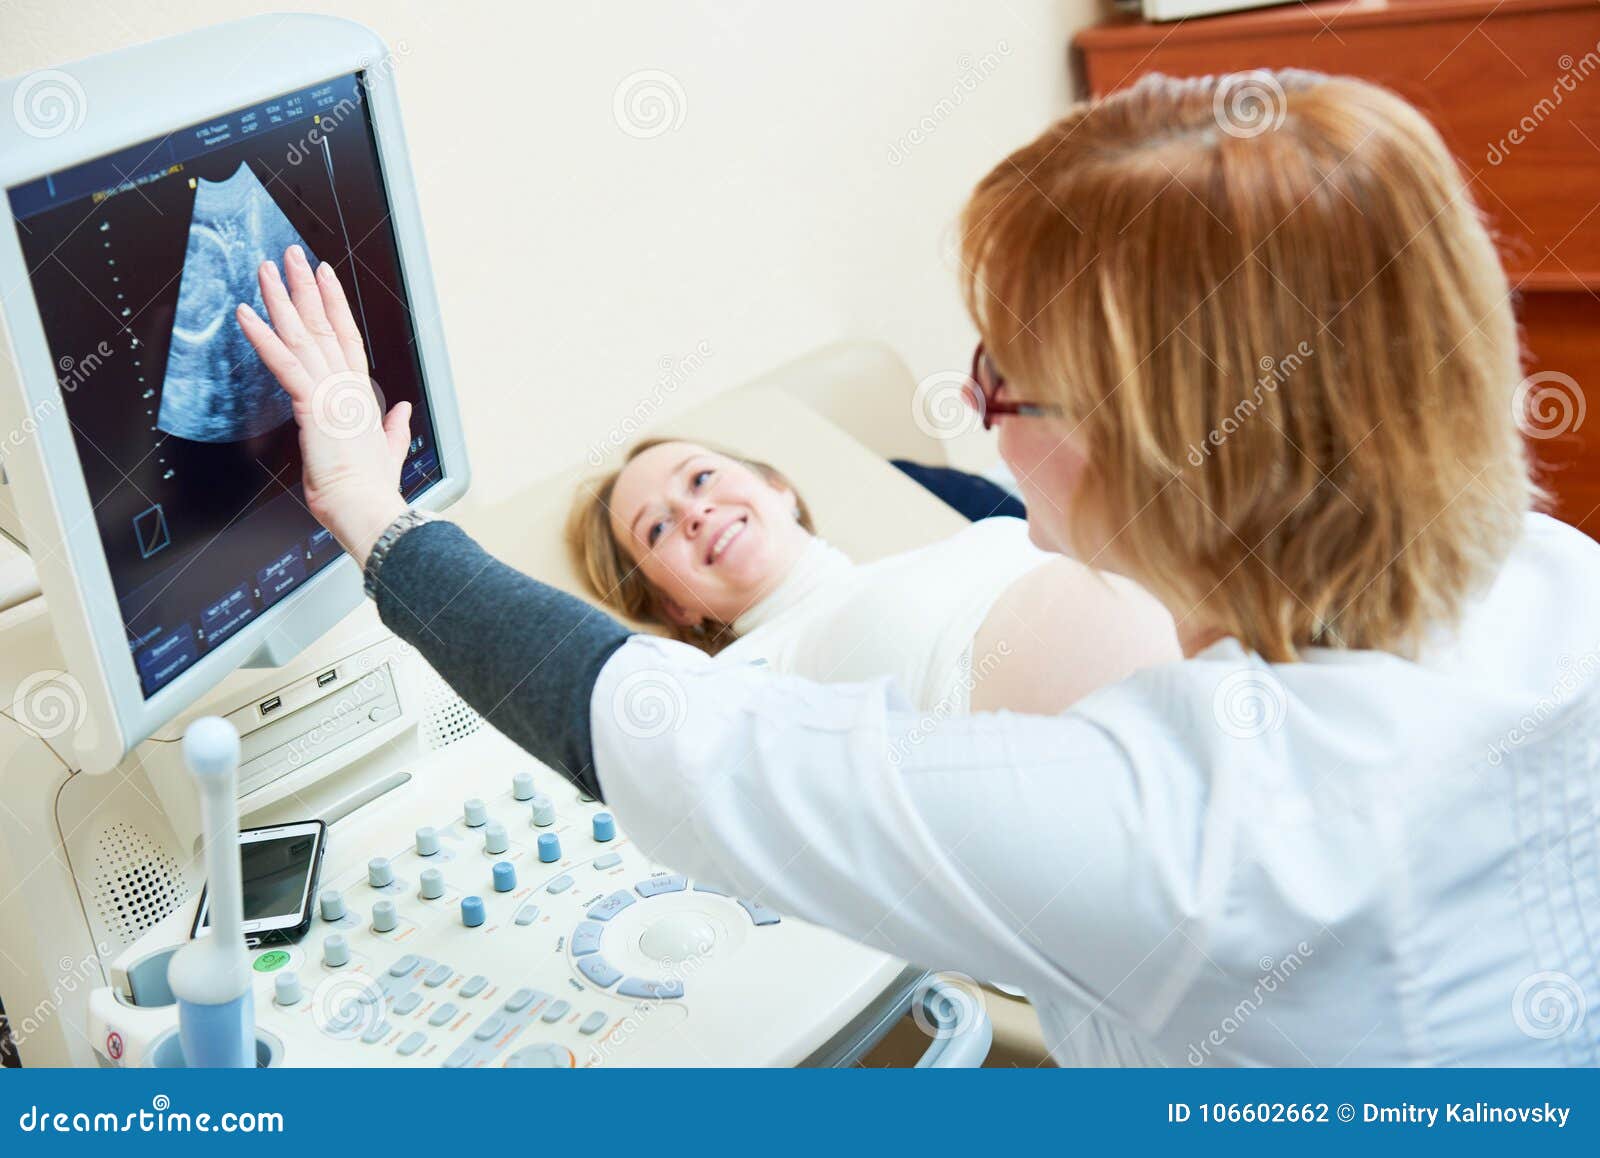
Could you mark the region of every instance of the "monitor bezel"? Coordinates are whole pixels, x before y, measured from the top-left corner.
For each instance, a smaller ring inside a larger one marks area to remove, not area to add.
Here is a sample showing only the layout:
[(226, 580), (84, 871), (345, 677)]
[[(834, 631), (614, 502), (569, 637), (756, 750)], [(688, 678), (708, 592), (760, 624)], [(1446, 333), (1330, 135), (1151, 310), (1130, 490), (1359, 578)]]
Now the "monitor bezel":
[[(70, 764), (92, 773), (110, 772), (132, 750), (242, 666), (280, 666), (325, 633), (362, 602), (361, 578), (352, 560), (344, 554), (146, 699), (140, 683), (16, 229), (9, 220), (0, 231), (0, 370), (13, 365), (19, 390), (0, 387), (0, 419), (11, 432), (31, 426), (30, 435), (4, 452), (10, 497), (40, 581), (67, 670), (82, 688), (84, 703), (76, 727), (51, 742)], [(0, 191), (207, 119), (351, 73), (361, 72), (401, 270), (413, 311), (417, 350), (438, 452), (440, 479), (412, 502), (419, 508), (440, 511), (464, 495), (471, 478), (394, 80), (395, 56), (371, 30), (344, 19), (295, 14), (260, 16), (187, 33), (61, 66), (82, 95), (83, 123), (44, 140), (26, 134), (16, 117), (0, 119)], [(11, 108), (21, 77), (0, 83), (0, 108)], [(242, 68), (240, 61), (261, 61), (261, 68)]]

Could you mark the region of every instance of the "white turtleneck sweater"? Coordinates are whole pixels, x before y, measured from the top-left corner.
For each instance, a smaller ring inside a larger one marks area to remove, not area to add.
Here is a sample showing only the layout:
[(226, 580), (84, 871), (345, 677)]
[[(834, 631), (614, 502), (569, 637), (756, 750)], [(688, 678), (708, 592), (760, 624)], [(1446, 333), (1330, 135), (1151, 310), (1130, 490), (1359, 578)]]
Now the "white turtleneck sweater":
[(719, 659), (737, 663), (764, 661), (779, 672), (831, 683), (854, 682), (892, 676), (918, 711), (961, 714), (969, 708), (972, 685), (972, 642), (994, 603), (1009, 585), (1053, 557), (1031, 544), (1024, 520), (999, 517), (979, 521), (952, 536), (923, 548), (860, 566), (820, 538), (814, 539), (782, 583), (732, 624), (738, 639), (720, 653)]

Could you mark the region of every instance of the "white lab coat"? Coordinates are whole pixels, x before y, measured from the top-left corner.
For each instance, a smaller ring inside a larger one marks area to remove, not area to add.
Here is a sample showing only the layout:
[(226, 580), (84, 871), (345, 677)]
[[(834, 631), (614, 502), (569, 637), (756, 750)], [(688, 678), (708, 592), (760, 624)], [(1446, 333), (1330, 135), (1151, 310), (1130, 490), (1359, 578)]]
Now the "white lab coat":
[[(1600, 1064), (1600, 544), (1543, 516), (1530, 516), (1523, 542), (1457, 632), (1416, 664), (1385, 653), (1315, 651), (1302, 664), (1268, 665), (1232, 641), (1102, 690), (1058, 718), (998, 714), (934, 721), (912, 712), (887, 681), (828, 686), (709, 660), (686, 646), (639, 636), (608, 660), (590, 702), (596, 767), (605, 794), (634, 838), (653, 858), (928, 967), (1017, 982), (1032, 996), (1054, 1057), (1065, 1064)], [(625, 706), (641, 693), (673, 706), (660, 728), (638, 729)]]

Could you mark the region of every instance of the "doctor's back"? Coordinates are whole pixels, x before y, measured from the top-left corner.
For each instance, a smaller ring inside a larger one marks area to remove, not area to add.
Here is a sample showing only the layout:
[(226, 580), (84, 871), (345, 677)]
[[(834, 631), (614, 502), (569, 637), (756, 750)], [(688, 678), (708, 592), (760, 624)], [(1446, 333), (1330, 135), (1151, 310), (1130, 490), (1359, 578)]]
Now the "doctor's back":
[[(1007, 898), (1033, 945), (1075, 944), (1070, 967), (1084, 992), (1061, 994), (1049, 979), (1031, 990), (1058, 1061), (1170, 1064), (1600, 1064), (1600, 1012), (1587, 1009), (1586, 994), (1600, 992), (1600, 544), (1553, 519), (1528, 515), (1525, 535), (1488, 593), (1470, 608), (1459, 632), (1439, 639), (1417, 663), (1380, 652), (1313, 650), (1298, 664), (1265, 664), (1230, 641), (1092, 696), (1075, 710), (1144, 773), (1120, 813), (1128, 827), (1076, 839), (1071, 793), (1050, 785), (1071, 768), (1021, 770), (996, 803), (1031, 896)], [(1121, 858), (1100, 856), (1108, 845), (1150, 860), (1147, 888), (1135, 897), (1096, 876)], [(1005, 871), (1001, 843), (964, 846), (962, 861), (975, 876)], [(1124, 938), (1155, 946), (1134, 963)], [(1103, 902), (1105, 919), (1084, 921)]]

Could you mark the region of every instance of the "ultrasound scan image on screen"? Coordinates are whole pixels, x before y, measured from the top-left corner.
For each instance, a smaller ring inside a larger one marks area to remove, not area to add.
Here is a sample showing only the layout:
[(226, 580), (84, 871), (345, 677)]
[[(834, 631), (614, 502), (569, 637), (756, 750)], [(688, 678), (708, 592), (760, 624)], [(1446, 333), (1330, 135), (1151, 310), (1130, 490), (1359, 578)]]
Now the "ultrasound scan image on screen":
[(361, 75), (356, 73), (213, 118), (9, 189), (9, 200), (140, 681), (147, 698), (337, 558), (341, 550), (303, 505), (297, 430), (288, 399), (239, 331), (233, 310), (244, 301), (265, 316), (255, 272), (260, 264), (298, 243), (312, 260), (333, 263), (367, 343), (373, 376), (387, 404), (413, 403), (412, 438), (401, 481), (404, 495), (413, 499), (441, 478), (435, 433), (416, 347), (417, 320), (410, 312)]

